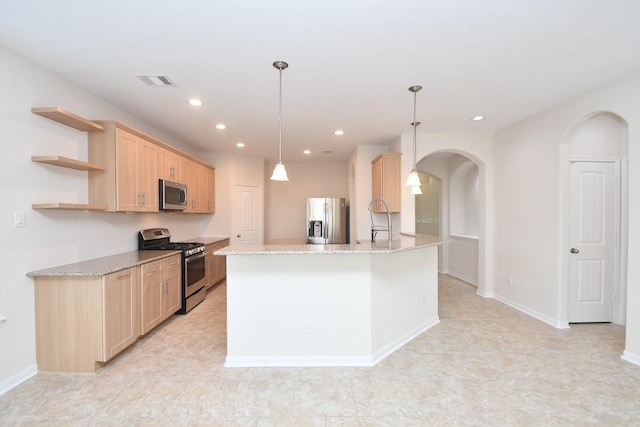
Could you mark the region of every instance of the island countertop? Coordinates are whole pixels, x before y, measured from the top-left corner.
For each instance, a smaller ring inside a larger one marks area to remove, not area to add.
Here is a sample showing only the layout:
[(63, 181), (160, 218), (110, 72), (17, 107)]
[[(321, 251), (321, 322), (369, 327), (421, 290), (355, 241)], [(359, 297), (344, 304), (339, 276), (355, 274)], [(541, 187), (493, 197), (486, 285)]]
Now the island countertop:
[(213, 254), (222, 256), (233, 255), (302, 255), (325, 254), (358, 254), (391, 253), (399, 252), (440, 245), (446, 242), (439, 238), (434, 236), (418, 235), (413, 236), (407, 235), (402, 235), (402, 237), (394, 240), (379, 239), (374, 242), (366, 241), (350, 244), (328, 244), (324, 245), (312, 244), (275, 244), (240, 246), (229, 246), (218, 250)]

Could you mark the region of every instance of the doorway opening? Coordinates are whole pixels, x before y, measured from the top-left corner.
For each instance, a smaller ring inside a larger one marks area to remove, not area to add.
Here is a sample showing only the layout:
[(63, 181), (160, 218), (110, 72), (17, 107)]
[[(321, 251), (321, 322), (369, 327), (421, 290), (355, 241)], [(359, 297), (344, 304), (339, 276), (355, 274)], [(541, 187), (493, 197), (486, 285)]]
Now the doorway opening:
[(568, 193), (565, 218), (566, 242), (564, 255), (562, 259), (565, 273), (564, 288), (566, 297), (565, 312), (568, 323), (610, 322), (622, 325), (626, 324), (627, 209), (627, 124), (623, 119), (613, 113), (599, 112), (586, 117), (572, 128), (567, 139), (567, 183)]
[(437, 236), (450, 243), (439, 247), (439, 271), (462, 280), (479, 288), (480, 231), (481, 217), (480, 205), (481, 197), (480, 172), (478, 165), (464, 155), (448, 152), (439, 152), (427, 156), (417, 163), (417, 168), (421, 178), (423, 195), (416, 195), (415, 206), (415, 229), (417, 233)]

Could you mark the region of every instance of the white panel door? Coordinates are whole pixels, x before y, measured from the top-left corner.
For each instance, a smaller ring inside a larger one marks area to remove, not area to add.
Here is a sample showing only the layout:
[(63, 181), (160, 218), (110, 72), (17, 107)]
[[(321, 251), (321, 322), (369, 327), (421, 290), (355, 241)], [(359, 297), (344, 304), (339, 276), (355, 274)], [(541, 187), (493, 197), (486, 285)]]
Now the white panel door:
[(569, 283), (568, 310), (569, 322), (613, 322), (613, 309), (615, 281), (615, 261), (616, 229), (618, 225), (616, 205), (618, 201), (617, 169), (615, 162), (572, 162), (570, 166), (569, 223)]
[(261, 214), (260, 190), (258, 186), (236, 185), (234, 191), (234, 232), (230, 244), (243, 246), (259, 244), (263, 244), (263, 236)]

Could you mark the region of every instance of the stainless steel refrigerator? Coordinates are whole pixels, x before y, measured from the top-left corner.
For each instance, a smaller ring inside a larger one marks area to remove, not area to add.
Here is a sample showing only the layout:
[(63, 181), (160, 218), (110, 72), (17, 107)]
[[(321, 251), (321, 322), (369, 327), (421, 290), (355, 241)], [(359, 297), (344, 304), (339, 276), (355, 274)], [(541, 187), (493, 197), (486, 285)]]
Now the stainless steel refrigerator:
[(345, 198), (308, 198), (306, 204), (306, 210), (307, 244), (335, 244), (348, 243), (348, 235), (347, 208)]

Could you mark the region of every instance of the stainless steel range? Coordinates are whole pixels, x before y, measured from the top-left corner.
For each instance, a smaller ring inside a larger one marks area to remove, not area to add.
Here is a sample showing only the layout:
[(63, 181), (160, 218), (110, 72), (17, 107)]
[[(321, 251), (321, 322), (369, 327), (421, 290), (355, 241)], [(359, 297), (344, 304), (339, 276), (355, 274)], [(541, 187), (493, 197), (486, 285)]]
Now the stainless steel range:
[(182, 251), (182, 304), (181, 309), (176, 313), (181, 314), (185, 314), (205, 299), (206, 289), (204, 280), (205, 276), (205, 247), (203, 243), (197, 242), (170, 242), (171, 236), (167, 228), (154, 228), (140, 231), (138, 237), (138, 250), (178, 250)]

